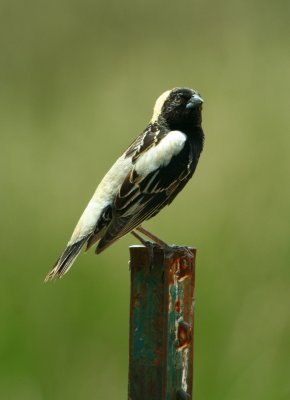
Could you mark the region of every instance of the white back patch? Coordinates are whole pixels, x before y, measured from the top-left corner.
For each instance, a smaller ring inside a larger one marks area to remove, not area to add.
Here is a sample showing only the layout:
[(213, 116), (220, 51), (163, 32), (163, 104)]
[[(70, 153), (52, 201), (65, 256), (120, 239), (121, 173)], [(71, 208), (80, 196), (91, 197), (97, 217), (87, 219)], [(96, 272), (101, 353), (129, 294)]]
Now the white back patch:
[(168, 97), (171, 91), (172, 90), (169, 90), (160, 95), (156, 101), (153, 112), (153, 117), (152, 115), (151, 123), (153, 123), (157, 120), (159, 115), (160, 115), (161, 111), (162, 108), (164, 103)]
[(179, 131), (170, 131), (156, 146), (152, 147), (147, 151), (140, 156), (135, 165), (135, 168), (138, 175), (145, 176), (152, 172), (160, 167), (167, 166), (171, 160), (173, 156), (177, 155), (182, 149), (186, 140), (186, 136), (183, 132)]

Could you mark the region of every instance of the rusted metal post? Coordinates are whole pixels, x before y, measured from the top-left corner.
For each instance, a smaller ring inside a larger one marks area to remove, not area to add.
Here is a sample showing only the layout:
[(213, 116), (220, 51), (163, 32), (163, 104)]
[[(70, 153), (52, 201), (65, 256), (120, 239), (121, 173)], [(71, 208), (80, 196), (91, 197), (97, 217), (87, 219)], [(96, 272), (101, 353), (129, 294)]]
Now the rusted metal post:
[(193, 358), (193, 341), (195, 265), (196, 250), (191, 248), (172, 246), (165, 249), (155, 246), (150, 250), (143, 246), (130, 246), (131, 288), (130, 311), (129, 375), (129, 400), (192, 400)]

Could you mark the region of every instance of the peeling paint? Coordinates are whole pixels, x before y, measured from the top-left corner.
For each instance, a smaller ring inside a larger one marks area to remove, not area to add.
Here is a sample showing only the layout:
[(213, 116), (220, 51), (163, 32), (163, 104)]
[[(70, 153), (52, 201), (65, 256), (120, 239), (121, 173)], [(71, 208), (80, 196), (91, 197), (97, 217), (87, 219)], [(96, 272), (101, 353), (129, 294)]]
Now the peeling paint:
[(187, 347), (183, 352), (183, 361), (182, 378), (181, 387), (183, 391), (187, 392), (188, 386), (188, 382), (187, 384), (188, 378), (188, 369), (189, 359), (188, 361), (189, 354), (189, 350)]

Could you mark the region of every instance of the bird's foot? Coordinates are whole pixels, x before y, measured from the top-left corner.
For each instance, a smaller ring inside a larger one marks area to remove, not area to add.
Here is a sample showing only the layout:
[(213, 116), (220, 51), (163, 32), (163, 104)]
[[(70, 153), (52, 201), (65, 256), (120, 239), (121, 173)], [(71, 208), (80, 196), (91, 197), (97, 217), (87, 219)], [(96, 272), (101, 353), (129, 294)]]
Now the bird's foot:
[(165, 249), (169, 246), (167, 244), (152, 234), (141, 227), (135, 228), (146, 236), (153, 240), (153, 242), (144, 239), (138, 234), (134, 231), (131, 231), (131, 234), (136, 238), (147, 248), (149, 256), (149, 263), (150, 269), (152, 269), (154, 265), (154, 250), (157, 246), (163, 249)]
[(131, 231), (131, 234), (141, 242), (141, 244), (147, 248), (148, 248), (148, 247), (153, 245), (153, 243), (144, 239), (134, 231)]
[(145, 229), (140, 225), (135, 229), (137, 230), (145, 236), (152, 240), (157, 245), (162, 248), (164, 248), (168, 247), (167, 243), (166, 243), (156, 236), (150, 232)]

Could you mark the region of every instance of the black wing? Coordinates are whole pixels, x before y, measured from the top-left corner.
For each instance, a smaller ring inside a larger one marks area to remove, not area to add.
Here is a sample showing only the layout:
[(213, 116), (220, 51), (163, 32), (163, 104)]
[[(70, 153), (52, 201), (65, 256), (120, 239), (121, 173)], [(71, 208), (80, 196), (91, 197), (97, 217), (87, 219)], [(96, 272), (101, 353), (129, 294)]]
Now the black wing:
[[(155, 215), (166, 205), (170, 204), (175, 197), (185, 185), (192, 175), (196, 167), (199, 154), (195, 156), (191, 143), (187, 140), (181, 152), (172, 158), (168, 165), (153, 171), (145, 177), (138, 175), (135, 168), (127, 175), (114, 201), (112, 219), (103, 237), (100, 241), (95, 252), (99, 253), (109, 246), (118, 239), (138, 226), (144, 221)], [(164, 135), (156, 134), (151, 136), (150, 142), (146, 136), (143, 141), (136, 146), (132, 145), (135, 149), (135, 154), (129, 149), (126, 154), (136, 161), (143, 152), (160, 141)]]
[(155, 123), (150, 123), (147, 128), (142, 134), (137, 137), (125, 152), (125, 157), (132, 157), (133, 164), (144, 152), (157, 145), (168, 132), (168, 130), (163, 129)]

